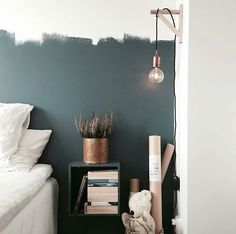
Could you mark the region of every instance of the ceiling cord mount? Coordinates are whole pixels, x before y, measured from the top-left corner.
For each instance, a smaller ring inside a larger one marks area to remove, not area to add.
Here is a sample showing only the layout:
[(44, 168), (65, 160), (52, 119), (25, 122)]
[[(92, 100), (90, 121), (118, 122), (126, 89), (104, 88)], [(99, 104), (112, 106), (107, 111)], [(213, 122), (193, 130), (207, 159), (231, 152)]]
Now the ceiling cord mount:
[[(180, 4), (179, 9), (180, 10), (170, 10), (170, 11), (165, 8), (161, 10), (157, 9), (158, 10), (151, 10), (151, 14), (157, 15), (156, 16), (156, 17), (158, 16), (161, 21), (178, 37), (179, 44), (183, 42), (183, 4)], [(170, 13), (171, 12), (172, 15), (176, 15), (179, 17), (178, 28), (174, 27), (172, 23), (165, 17), (165, 15), (169, 15)]]

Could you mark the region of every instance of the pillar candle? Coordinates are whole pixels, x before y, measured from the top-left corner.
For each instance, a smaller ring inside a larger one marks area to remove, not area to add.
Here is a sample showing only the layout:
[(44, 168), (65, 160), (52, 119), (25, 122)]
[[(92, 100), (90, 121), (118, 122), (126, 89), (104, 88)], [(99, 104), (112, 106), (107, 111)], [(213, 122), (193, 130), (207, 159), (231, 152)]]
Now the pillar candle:
[(140, 183), (138, 178), (134, 178), (130, 179), (130, 195), (129, 195), (131, 198), (132, 194), (133, 194), (140, 191)]

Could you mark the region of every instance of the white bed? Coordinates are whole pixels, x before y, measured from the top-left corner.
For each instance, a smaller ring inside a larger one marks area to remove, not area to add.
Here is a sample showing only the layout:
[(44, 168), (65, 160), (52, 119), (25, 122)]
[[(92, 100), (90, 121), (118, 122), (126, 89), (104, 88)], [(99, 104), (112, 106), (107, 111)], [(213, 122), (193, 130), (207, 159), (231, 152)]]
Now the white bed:
[(0, 234), (57, 234), (57, 213), (58, 191), (58, 185), (56, 180), (50, 177), (52, 170), (51, 166), (48, 165), (38, 164), (29, 172), (0, 173), (0, 190), (1, 188), (0, 197)]

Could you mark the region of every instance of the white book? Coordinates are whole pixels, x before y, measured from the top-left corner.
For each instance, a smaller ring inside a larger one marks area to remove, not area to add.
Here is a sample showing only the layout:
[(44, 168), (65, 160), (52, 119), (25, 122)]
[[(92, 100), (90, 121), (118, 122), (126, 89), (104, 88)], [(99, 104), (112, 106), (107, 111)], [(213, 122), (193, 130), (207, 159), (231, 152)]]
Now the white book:
[(99, 201), (101, 202), (91, 202), (91, 206), (111, 206), (111, 203), (107, 202)]

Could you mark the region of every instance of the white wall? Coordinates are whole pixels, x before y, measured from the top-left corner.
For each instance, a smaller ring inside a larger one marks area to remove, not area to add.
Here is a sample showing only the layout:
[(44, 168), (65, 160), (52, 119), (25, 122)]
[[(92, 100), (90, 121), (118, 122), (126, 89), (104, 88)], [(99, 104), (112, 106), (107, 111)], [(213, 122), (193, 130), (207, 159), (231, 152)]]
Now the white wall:
[(188, 214), (187, 209), (187, 199), (188, 201), (187, 193), (188, 195), (187, 184), (188, 180), (187, 173), (187, 161), (188, 157), (187, 152), (187, 130), (188, 124), (187, 120), (188, 114), (188, 55), (189, 24), (189, 9), (188, 0), (179, 0), (178, 3), (183, 5), (183, 40), (183, 44), (177, 44), (176, 70), (176, 98), (177, 112), (176, 116), (177, 120), (176, 147), (177, 157), (176, 164), (177, 174), (180, 178), (181, 183), (180, 190), (178, 193), (178, 212), (176, 218), (176, 232), (179, 234), (188, 234), (187, 229), (188, 222), (187, 221)]
[[(42, 33), (55, 33), (72, 36), (92, 38), (95, 44), (101, 38), (111, 36), (119, 39), (123, 38), (124, 33), (132, 34), (137, 36), (146, 37), (154, 39), (155, 35), (155, 16), (150, 16), (150, 10), (164, 7), (175, 8), (176, 0), (145, 0), (120, 0), (116, 1), (104, 0), (20, 0), (0, 0), (0, 29), (5, 29), (16, 34), (17, 41), (32, 40), (41, 40)], [(160, 39), (173, 39), (173, 36), (166, 27), (160, 27)]]
[(190, 19), (189, 24), (189, 45), (188, 110), (188, 229), (187, 234), (236, 234), (236, 142), (236, 58), (236, 30), (234, 24), (236, 21), (236, 16), (235, 12), (236, 4), (236, 0), (221, 1), (207, 0), (189, 0), (190, 11), (189, 12)]

